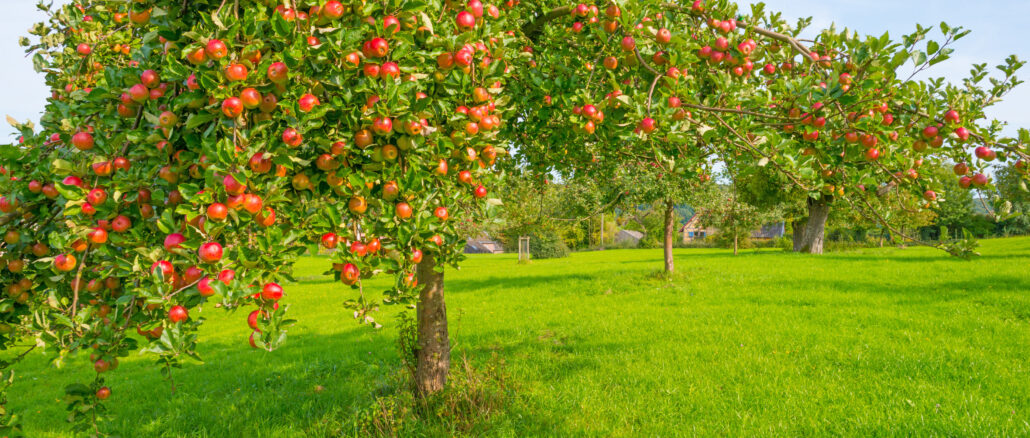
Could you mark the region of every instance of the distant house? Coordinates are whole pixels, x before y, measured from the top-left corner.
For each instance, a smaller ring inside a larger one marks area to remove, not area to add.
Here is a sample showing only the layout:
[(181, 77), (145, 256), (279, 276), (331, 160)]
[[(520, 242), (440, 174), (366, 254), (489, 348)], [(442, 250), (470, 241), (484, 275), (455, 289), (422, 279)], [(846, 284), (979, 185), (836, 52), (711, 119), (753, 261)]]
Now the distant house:
[(638, 231), (628, 230), (620, 230), (615, 236), (615, 242), (618, 243), (630, 242), (635, 245), (644, 237), (644, 233)]
[[(718, 229), (714, 227), (704, 227), (700, 220), (699, 215), (695, 213), (681, 229), (682, 239), (684, 243), (697, 239), (703, 239), (714, 235), (718, 233)], [(751, 239), (768, 240), (780, 238), (785, 234), (785, 225), (782, 221), (778, 223), (768, 224), (763, 225), (760, 229), (756, 230), (751, 233)]]
[(467, 239), (466, 246), (464, 250), (465, 253), (474, 254), (500, 254), (504, 252), (503, 246), (498, 242), (489, 238), (490, 237), (485, 235), (475, 239)]
[(680, 231), (682, 235), (682, 241), (686, 243), (692, 240), (701, 239), (714, 235), (718, 230), (713, 227), (705, 227), (701, 222), (699, 214), (695, 213), (681, 228)]

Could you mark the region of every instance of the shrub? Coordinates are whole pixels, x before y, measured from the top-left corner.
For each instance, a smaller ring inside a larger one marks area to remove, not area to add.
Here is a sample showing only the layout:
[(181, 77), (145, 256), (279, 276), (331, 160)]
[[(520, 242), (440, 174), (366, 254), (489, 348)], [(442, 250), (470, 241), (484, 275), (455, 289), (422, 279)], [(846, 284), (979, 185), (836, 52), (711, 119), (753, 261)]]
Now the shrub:
[(562, 238), (555, 233), (543, 231), (544, 232), (535, 232), (530, 234), (530, 254), (532, 259), (562, 258), (569, 256), (570, 250)]
[(662, 234), (650, 233), (645, 233), (644, 237), (638, 242), (637, 247), (639, 248), (650, 249), (659, 248), (663, 247), (664, 243), (663, 241), (664, 237)]
[(706, 238), (692, 239), (685, 242), (678, 238), (674, 244), (674, 247), (679, 248), (713, 248), (717, 246), (715, 246), (713, 238), (707, 237)]
[[(716, 246), (722, 248), (733, 248), (734, 240), (732, 233), (718, 233), (713, 238)], [(750, 237), (744, 236), (738, 237), (737, 246), (738, 249), (749, 249), (755, 246)]]

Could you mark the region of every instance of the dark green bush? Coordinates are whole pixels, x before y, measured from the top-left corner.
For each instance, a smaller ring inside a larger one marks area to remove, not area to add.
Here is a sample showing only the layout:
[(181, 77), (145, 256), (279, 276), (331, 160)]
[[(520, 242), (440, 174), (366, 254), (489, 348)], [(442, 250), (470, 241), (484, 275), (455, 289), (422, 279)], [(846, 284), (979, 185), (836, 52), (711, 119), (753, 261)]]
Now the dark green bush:
[(541, 232), (535, 232), (530, 234), (530, 253), (531, 259), (563, 258), (568, 256), (570, 252), (569, 248), (561, 237), (555, 233), (543, 231)]
[(653, 233), (647, 232), (644, 236), (637, 244), (637, 248), (650, 249), (660, 248), (664, 246), (664, 236), (659, 233)]
[[(720, 248), (733, 248), (734, 240), (732, 233), (717, 233), (713, 238), (715, 245)], [(738, 249), (749, 249), (754, 247), (754, 242), (747, 236), (738, 237), (737, 245)]]

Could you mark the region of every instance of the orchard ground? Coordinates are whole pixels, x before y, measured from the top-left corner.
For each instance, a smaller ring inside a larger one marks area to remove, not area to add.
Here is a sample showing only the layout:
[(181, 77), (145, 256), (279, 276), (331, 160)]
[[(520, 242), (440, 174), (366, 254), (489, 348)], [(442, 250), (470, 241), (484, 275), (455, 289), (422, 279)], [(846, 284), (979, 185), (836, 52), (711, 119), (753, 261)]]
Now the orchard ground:
[[(571, 258), (517, 265), (514, 255), (473, 256), (460, 271), (448, 270), (446, 283), (455, 363), (465, 354), (477, 366), (502, 357), (510, 394), (499, 412), (466, 433), (477, 436), (884, 435), (1030, 435), (1030, 238), (983, 240), (982, 257), (966, 262), (926, 248), (860, 250), (816, 256), (770, 251), (747, 251), (736, 257), (723, 250), (676, 250), (677, 276), (671, 283), (654, 277), (662, 262), (661, 250), (617, 250), (574, 254)], [(354, 435), (353, 418), (368, 413), (374, 397), (398, 392), (397, 309), (388, 308), (376, 316), (387, 326), (378, 332), (356, 324), (339, 304), (352, 294), (338, 282), (320, 275), (328, 262), (307, 257), (296, 267), (301, 283), (287, 287), (291, 315), (299, 319), (284, 347), (270, 354), (247, 346), (246, 311), (229, 315), (207, 306), (199, 351), (207, 362), (175, 370), (175, 394), (146, 356), (128, 358), (108, 378), (114, 422), (101, 425), (120, 436), (265, 437)], [(91, 378), (82, 356), (60, 370), (45, 367), (43, 356), (34, 356), (16, 368), (21, 377), (11, 391), (11, 408), (22, 414), (28, 437), (67, 437), (62, 387)], [(401, 435), (446, 436), (455, 434), (449, 421), (430, 420), (405, 425)]]

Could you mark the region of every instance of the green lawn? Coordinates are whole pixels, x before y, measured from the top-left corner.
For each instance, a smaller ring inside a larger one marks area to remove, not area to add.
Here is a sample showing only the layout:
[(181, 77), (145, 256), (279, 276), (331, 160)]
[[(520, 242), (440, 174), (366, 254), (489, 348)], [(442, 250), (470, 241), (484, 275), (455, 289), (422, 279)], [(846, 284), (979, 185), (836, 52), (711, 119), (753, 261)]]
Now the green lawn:
[[(661, 264), (661, 250), (622, 250), (573, 254), (572, 258), (517, 265), (514, 256), (473, 256), (460, 271), (448, 270), (446, 283), (453, 345), (480, 364), (498, 352), (521, 394), (475, 432), (476, 436), (624, 436), (991, 435), (1026, 436), (1030, 428), (1030, 239), (984, 240), (981, 257), (970, 263), (924, 248), (871, 250), (815, 256), (747, 251), (736, 257), (724, 250), (676, 250), (676, 267), (685, 277), (669, 284), (652, 277)], [(377, 318), (388, 326), (379, 332), (357, 325), (339, 305), (349, 294), (339, 283), (319, 277), (325, 261), (310, 257), (297, 266), (298, 275), (312, 280), (286, 288), (292, 314), (300, 320), (285, 347), (271, 354), (247, 347), (246, 313), (227, 315), (215, 308), (203, 309), (208, 321), (201, 335), (203, 364), (191, 364), (176, 373), (177, 392), (173, 395), (148, 356), (129, 358), (109, 377), (115, 421), (104, 427), (123, 436), (270, 437), (351, 435), (349, 420), (389, 387), (399, 367), (392, 307)], [(11, 408), (22, 413), (28, 437), (68, 436), (61, 391), (65, 384), (89, 378), (84, 357), (59, 370), (46, 368), (42, 355), (18, 365), (20, 380), (11, 391)], [(451, 435), (432, 423), (413, 427), (417, 435)]]

